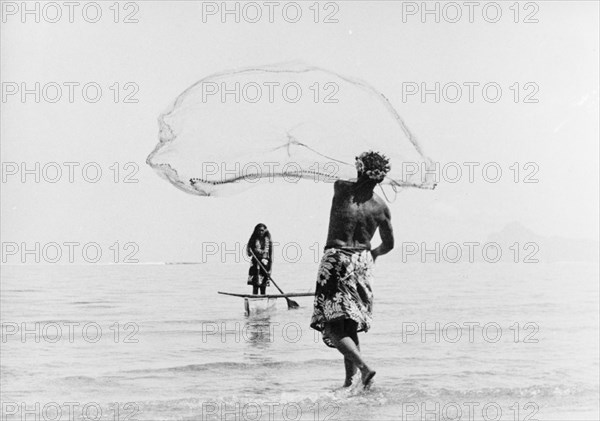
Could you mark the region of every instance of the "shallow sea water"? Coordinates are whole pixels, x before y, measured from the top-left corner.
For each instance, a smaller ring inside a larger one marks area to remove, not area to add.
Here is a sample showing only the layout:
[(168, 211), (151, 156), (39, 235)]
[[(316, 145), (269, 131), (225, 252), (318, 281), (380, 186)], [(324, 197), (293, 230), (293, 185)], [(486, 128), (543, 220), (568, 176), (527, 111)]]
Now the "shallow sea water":
[[(309, 328), (312, 297), (295, 298), (302, 308), (288, 311), (284, 299), (268, 307), (252, 305), (253, 313), (246, 317), (242, 298), (218, 295), (216, 291), (247, 292), (244, 264), (165, 265), (128, 265), (2, 266), (0, 315), (2, 319), (1, 365), (2, 415), (5, 420), (21, 419), (25, 409), (39, 413), (37, 419), (169, 420), (526, 420), (599, 420), (598, 267), (592, 264), (425, 264), (401, 264), (381, 258), (376, 269), (374, 323), (370, 332), (359, 335), (364, 357), (377, 372), (373, 386), (367, 392), (358, 387), (340, 389), (345, 374), (341, 355), (323, 344), (318, 334)], [(279, 264), (273, 275), (285, 291), (313, 291), (317, 264)]]

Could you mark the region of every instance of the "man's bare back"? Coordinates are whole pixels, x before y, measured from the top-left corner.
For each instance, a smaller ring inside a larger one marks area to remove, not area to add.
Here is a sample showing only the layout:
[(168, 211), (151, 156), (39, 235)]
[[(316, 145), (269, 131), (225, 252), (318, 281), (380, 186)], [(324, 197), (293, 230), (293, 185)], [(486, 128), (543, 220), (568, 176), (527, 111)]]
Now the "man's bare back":
[(383, 200), (369, 188), (363, 189), (358, 183), (338, 180), (334, 185), (334, 195), (330, 215), (330, 222), (326, 247), (347, 247), (367, 249), (371, 250), (371, 240), (379, 227), (382, 244), (371, 252), (374, 259), (378, 256), (386, 253), (394, 247), (394, 241), (389, 208)]

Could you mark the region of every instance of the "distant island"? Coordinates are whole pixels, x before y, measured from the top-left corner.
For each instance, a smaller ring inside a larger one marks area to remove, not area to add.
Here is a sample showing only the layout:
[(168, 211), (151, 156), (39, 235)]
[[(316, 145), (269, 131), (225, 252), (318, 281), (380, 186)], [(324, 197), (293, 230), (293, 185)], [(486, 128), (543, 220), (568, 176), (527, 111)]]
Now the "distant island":
[(488, 242), (495, 242), (501, 245), (503, 251), (518, 241), (522, 254), (526, 255), (534, 250), (534, 248), (525, 249), (523, 248), (526, 243), (535, 243), (540, 248), (534, 256), (541, 262), (596, 262), (600, 261), (600, 242), (589, 239), (578, 239), (554, 236), (550, 237), (542, 236), (535, 233), (520, 223), (515, 221), (510, 223), (498, 232), (490, 234), (487, 239)]
[(194, 265), (203, 264), (200, 262), (166, 262), (163, 264), (168, 265)]

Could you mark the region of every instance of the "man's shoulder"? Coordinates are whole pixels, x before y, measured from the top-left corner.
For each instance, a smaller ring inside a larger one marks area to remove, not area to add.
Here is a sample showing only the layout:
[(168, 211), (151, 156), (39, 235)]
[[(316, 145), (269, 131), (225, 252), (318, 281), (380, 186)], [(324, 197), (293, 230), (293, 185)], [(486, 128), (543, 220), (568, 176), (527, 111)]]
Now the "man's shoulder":
[(353, 182), (339, 179), (334, 182), (334, 191), (338, 192), (339, 191), (344, 191), (354, 184)]
[(385, 200), (380, 196), (376, 193), (373, 194), (373, 199), (374, 205), (378, 211), (379, 211), (385, 214), (389, 214), (389, 208)]
[(341, 179), (337, 179), (334, 183), (334, 187), (341, 187), (350, 186), (354, 184), (352, 181), (345, 180)]

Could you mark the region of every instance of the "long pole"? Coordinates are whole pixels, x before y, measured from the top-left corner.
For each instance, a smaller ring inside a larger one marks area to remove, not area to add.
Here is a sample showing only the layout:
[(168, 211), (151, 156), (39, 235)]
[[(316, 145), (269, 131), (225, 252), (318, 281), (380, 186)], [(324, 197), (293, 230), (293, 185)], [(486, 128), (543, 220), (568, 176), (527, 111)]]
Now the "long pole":
[[(262, 263), (256, 256), (251, 248), (248, 248), (253, 257), (257, 262), (270, 280), (279, 291), (282, 294), (286, 294), (279, 287), (270, 275)], [(291, 299), (287, 297), (285, 297), (286, 301), (287, 301), (288, 309), (295, 309), (300, 307), (298, 303)]]

